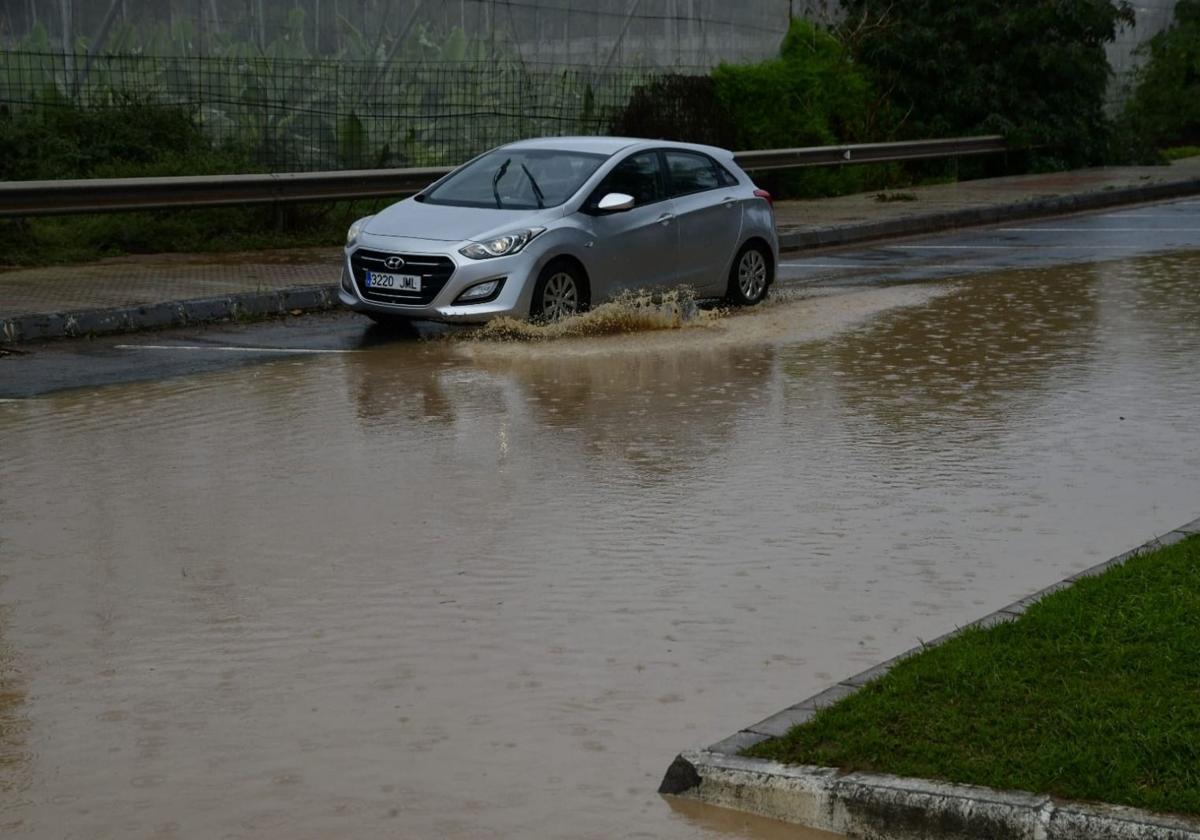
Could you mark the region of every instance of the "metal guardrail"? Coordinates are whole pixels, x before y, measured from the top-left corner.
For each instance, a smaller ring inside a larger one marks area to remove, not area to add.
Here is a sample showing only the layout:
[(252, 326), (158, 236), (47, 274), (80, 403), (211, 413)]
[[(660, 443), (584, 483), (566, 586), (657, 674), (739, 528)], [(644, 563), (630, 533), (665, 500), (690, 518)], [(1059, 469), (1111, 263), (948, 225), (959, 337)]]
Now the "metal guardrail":
[[(357, 199), (403, 196), (417, 192), (453, 168), (416, 168), (305, 173), (0, 182), (0, 217), (72, 214)], [(997, 153), (1008, 149), (1003, 137), (994, 136), (737, 152), (737, 163), (748, 171), (766, 171), (790, 168), (896, 162)]]
[(748, 171), (762, 171), (802, 167), (899, 162), (913, 160), (968, 156), (1008, 151), (1006, 140), (1000, 135), (985, 136), (897, 142), (737, 152), (735, 156), (739, 166)]
[(0, 182), (0, 217), (49, 215), (262, 204), (400, 196), (415, 193), (451, 170), (447, 168), (356, 170), (334, 172), (36, 181)]

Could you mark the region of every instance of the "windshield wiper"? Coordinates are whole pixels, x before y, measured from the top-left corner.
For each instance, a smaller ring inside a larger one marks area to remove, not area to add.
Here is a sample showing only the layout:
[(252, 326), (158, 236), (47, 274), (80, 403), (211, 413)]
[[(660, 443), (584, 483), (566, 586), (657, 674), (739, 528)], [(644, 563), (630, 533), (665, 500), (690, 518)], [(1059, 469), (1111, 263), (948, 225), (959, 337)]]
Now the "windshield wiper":
[(521, 163), (521, 169), (528, 178), (532, 187), (537, 203), (539, 209), (544, 208), (544, 195), (536, 180), (525, 164)]
[(498, 184), (506, 173), (511, 162), (511, 158), (509, 158), (499, 167), (492, 180), (492, 188), (497, 208), (502, 209), (502, 203), (498, 189)]

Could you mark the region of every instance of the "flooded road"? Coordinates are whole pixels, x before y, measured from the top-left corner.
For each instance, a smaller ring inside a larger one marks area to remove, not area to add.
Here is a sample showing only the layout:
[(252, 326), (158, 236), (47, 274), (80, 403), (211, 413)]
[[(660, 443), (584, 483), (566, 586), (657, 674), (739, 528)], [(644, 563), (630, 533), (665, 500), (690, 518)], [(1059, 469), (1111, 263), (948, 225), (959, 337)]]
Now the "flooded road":
[(1195, 517), (1200, 506), (1200, 253), (1184, 252), (1102, 263), (1016, 269), (925, 285), (827, 289), (689, 329), (538, 343), (404, 341), (0, 403), (0, 833), (15, 837), (809, 837), (767, 821), (657, 797), (656, 784), (677, 751), (710, 743), (842, 678)]

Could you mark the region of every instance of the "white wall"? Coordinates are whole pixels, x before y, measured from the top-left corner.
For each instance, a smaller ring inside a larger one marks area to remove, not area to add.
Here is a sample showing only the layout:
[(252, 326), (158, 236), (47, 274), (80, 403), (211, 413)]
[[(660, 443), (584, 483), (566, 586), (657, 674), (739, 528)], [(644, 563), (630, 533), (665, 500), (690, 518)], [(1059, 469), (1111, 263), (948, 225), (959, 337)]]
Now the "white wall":
[(1115, 73), (1109, 96), (1110, 107), (1117, 107), (1124, 101), (1135, 70), (1141, 61), (1135, 53), (1136, 48), (1170, 25), (1173, 19), (1176, 0), (1134, 0), (1133, 4), (1136, 15), (1136, 25), (1131, 29), (1127, 28), (1120, 32), (1116, 41), (1107, 48), (1108, 57)]

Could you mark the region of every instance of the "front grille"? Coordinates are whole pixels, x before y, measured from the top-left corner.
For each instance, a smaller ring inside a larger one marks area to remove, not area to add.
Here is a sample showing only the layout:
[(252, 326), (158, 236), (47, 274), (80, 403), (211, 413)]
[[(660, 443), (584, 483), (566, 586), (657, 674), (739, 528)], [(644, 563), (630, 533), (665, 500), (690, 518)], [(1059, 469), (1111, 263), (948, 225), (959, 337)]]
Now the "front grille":
[[(431, 303), (453, 274), (456, 265), (450, 258), (442, 256), (411, 254), (399, 254), (361, 249), (353, 253), (350, 260), (355, 283), (362, 297), (369, 301), (394, 304), (425, 305)], [(369, 288), (364, 284), (367, 270), (385, 273), (421, 275), (421, 292)], [(405, 263), (401, 269), (390, 270), (385, 266), (386, 259), (395, 256), (401, 257)]]

